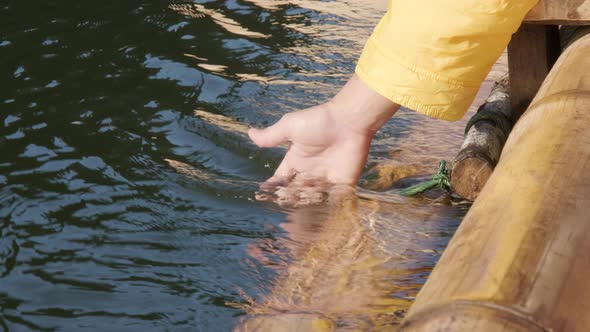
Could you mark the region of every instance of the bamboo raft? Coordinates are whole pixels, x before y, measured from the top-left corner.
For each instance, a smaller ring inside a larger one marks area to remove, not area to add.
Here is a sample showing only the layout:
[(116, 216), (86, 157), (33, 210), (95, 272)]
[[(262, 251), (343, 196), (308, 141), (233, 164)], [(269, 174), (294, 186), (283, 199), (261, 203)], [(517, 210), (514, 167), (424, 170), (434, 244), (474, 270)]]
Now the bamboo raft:
[[(470, 198), (477, 198), (410, 310), (401, 327), (400, 331), (590, 331), (590, 256), (590, 148), (590, 35), (577, 34), (574, 41), (553, 64), (559, 42), (556, 24), (590, 24), (590, 1), (543, 1), (529, 14), (528, 20), (514, 37), (509, 48), (510, 92), (510, 108), (504, 101), (501, 110), (510, 109), (512, 119), (517, 121), (504, 146), (496, 166), (482, 142), (476, 147), (468, 142), (471, 131), (485, 132), (484, 137), (495, 145), (500, 134), (492, 121), (471, 129), (464, 146), (472, 149), (467, 159), (479, 153), (480, 160), (462, 166), (461, 173), (469, 178), (457, 179), (453, 187), (465, 189), (462, 194)], [(469, 184), (483, 178), (468, 172), (487, 167), (485, 183)]]

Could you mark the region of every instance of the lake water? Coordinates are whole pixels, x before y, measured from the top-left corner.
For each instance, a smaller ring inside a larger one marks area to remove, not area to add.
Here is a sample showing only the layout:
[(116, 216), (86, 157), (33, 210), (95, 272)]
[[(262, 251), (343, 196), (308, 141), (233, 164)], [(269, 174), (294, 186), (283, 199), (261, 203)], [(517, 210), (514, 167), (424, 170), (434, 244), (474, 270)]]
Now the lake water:
[(7, 0), (0, 4), (0, 331), (226, 331), (258, 317), (281, 320), (289, 313), (324, 316), (339, 330), (371, 329), (383, 331), (399, 323), (469, 206), (439, 191), (409, 199), (397, 195), (396, 180), (435, 173), (439, 159), (451, 160), (460, 145), (465, 121), (450, 123), (434, 120), (407, 110), (400, 111), (375, 138), (366, 173), (356, 194), (327, 195), (324, 204), (282, 206), (269, 201), (257, 201), (255, 195), (260, 182), (271, 175), (284, 150), (258, 151), (243, 134), (246, 127), (271, 124), (286, 112), (317, 104), (332, 96), (351, 74), (365, 40), (384, 11), (384, 1), (248, 0), (204, 1), (122, 1), (76, 2), (55, 0), (31, 2)]

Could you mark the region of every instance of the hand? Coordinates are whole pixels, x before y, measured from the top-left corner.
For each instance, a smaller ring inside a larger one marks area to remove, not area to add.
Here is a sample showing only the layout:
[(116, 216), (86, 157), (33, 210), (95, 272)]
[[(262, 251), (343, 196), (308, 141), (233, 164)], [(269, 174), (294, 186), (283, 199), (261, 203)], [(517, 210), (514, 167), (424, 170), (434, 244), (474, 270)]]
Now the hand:
[(322, 179), (330, 183), (355, 185), (359, 178), (367, 158), (372, 138), (376, 132), (397, 110), (399, 106), (378, 94), (363, 83), (355, 74), (336, 96), (331, 101), (315, 107), (287, 114), (275, 124), (265, 129), (250, 129), (248, 133), (253, 142), (261, 147), (273, 147), (286, 143), (290, 144), (288, 152), (269, 182), (283, 183), (290, 181), (295, 177), (313, 180)]
[(276, 124), (264, 129), (250, 129), (248, 133), (253, 142), (261, 147), (274, 147), (286, 143), (290, 143), (289, 150), (269, 182), (288, 182), (296, 176), (313, 179), (323, 179), (331, 183), (348, 184), (354, 184), (358, 179), (366, 161), (373, 133), (361, 130), (356, 130), (341, 117), (336, 116), (338, 111), (333, 104), (329, 103), (284, 115)]

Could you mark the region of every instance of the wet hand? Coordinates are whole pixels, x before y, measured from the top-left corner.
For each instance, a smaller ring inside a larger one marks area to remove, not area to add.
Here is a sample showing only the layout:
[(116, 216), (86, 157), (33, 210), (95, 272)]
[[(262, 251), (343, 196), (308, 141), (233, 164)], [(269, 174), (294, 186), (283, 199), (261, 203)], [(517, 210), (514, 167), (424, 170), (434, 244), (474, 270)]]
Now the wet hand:
[(285, 184), (298, 177), (300, 182), (321, 180), (333, 184), (355, 185), (360, 176), (368, 155), (371, 141), (377, 130), (386, 123), (399, 107), (364, 84), (355, 74), (336, 96), (327, 103), (307, 109), (287, 114), (272, 126), (264, 129), (250, 129), (248, 133), (253, 142), (261, 147), (273, 147), (283, 144), (289, 144), (288, 152), (268, 183)]
[(268, 183), (285, 183), (291, 181), (295, 177), (311, 180), (322, 179), (330, 183), (347, 184), (355, 184), (359, 177), (367, 158), (371, 141), (374, 133), (354, 128), (345, 117), (338, 116), (338, 111), (333, 104), (329, 103), (284, 115), (276, 124), (264, 129), (250, 129), (248, 133), (253, 142), (261, 147), (273, 147), (283, 144), (289, 144), (288, 152)]

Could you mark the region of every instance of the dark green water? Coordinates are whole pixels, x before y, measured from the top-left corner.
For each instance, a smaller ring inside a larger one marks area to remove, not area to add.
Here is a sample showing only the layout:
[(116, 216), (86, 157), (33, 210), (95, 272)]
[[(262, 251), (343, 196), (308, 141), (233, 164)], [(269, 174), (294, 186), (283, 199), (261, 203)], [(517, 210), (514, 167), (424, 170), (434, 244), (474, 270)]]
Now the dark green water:
[[(298, 240), (288, 226), (313, 219), (315, 233), (330, 213), (286, 208), (253, 199), (259, 183), (272, 174), (271, 168), (280, 159), (281, 151), (257, 151), (239, 130), (239, 125), (262, 125), (274, 122), (285, 112), (316, 104), (329, 98), (351, 73), (364, 42), (382, 12), (372, 1), (185, 1), (30, 1), (0, 0), (0, 299), (0, 331), (229, 331), (248, 311), (232, 303), (246, 303), (248, 297), (259, 300), (272, 293), (276, 278), (299, 258), (293, 248), (304, 250), (311, 240)], [(403, 199), (390, 192), (367, 192), (356, 198), (364, 208), (349, 217), (357, 219), (382, 252), (395, 258), (378, 268), (399, 272), (387, 281), (383, 297), (411, 302), (466, 209), (444, 198)], [(460, 141), (461, 125), (436, 122), (404, 110), (379, 134), (371, 155), (371, 165), (396, 157), (401, 165), (411, 166), (415, 173), (434, 171), (439, 158), (449, 158)], [(395, 326), (405, 308), (386, 317)], [(444, 142), (432, 147), (433, 138)]]

